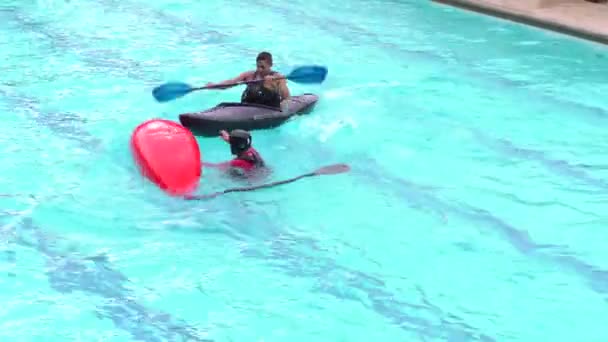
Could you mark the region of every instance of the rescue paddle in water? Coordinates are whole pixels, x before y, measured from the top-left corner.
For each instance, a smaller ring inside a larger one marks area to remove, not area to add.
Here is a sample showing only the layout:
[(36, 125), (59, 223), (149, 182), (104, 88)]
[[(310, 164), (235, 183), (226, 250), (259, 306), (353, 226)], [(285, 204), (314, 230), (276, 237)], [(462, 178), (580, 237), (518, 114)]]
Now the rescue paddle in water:
[(183, 197), (189, 200), (197, 200), (210, 199), (225, 194), (233, 192), (240, 192), (251, 191), (260, 189), (273, 187), (293, 182), (308, 177), (324, 175), (333, 175), (348, 172), (351, 168), (345, 164), (334, 164), (320, 168), (312, 172), (288, 179), (264, 184), (246, 187), (239, 187), (226, 189), (222, 191), (204, 195), (197, 195), (193, 196), (189, 195)]

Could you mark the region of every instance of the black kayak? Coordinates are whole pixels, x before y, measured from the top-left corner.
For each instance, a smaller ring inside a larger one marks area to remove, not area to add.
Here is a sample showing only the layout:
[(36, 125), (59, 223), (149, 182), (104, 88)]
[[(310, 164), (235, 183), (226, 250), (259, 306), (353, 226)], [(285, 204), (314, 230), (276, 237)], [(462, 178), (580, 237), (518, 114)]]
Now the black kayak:
[(197, 136), (212, 137), (218, 136), (220, 130), (244, 129), (249, 131), (273, 128), (279, 126), (295, 115), (307, 114), (311, 112), (318, 100), (318, 96), (314, 94), (307, 93), (300, 95), (291, 97), (287, 107), (287, 111), (284, 112), (276, 108), (263, 105), (234, 102), (227, 102), (221, 103), (214, 107), (204, 111), (192, 113), (184, 113), (179, 115), (179, 122)]

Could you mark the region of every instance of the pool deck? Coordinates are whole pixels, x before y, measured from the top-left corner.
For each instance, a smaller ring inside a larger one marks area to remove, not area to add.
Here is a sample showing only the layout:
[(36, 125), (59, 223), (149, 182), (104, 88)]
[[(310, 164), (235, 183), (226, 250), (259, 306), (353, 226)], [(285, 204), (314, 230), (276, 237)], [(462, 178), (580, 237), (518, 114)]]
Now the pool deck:
[(562, 33), (608, 45), (608, 3), (595, 3), (584, 0), (430, 0), (432, 1), (482, 13)]

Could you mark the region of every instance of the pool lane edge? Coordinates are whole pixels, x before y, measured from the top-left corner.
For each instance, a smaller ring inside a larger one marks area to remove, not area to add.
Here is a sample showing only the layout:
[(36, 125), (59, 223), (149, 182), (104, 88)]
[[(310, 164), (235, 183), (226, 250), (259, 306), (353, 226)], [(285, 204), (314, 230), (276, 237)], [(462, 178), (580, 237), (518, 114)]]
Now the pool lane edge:
[(432, 2), (455, 7), (515, 22), (532, 26), (539, 28), (556, 32), (591, 41), (602, 44), (608, 45), (608, 34), (584, 28), (584, 24), (578, 26), (574, 26), (562, 23), (556, 20), (547, 18), (542, 18), (540, 15), (506, 7), (490, 3), (482, 3), (481, 1), (463, 0), (429, 0)]

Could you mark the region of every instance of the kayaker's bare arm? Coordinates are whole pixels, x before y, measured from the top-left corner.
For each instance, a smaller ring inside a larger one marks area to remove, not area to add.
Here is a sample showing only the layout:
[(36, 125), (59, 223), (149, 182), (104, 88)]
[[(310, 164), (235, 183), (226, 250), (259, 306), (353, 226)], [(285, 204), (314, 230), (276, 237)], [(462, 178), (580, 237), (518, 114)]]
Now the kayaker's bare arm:
[(290, 97), (290, 93), (289, 89), (287, 85), (287, 81), (284, 79), (280, 79), (279, 81), (278, 79), (279, 85), (279, 90), (282, 100), (288, 100)]
[(287, 85), (287, 81), (284, 79), (279, 79), (281, 80), (277, 80), (278, 84), (278, 90), (281, 97), (281, 101), (280, 106), (282, 111), (288, 111), (288, 105), (290, 96), (290, 92)]

